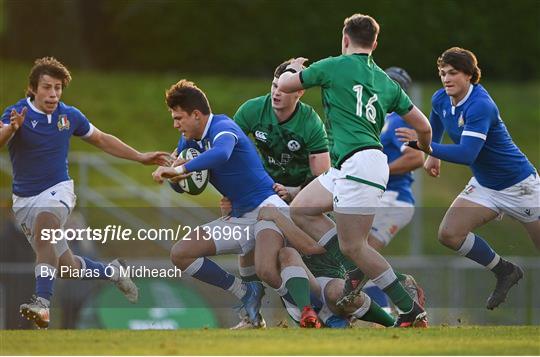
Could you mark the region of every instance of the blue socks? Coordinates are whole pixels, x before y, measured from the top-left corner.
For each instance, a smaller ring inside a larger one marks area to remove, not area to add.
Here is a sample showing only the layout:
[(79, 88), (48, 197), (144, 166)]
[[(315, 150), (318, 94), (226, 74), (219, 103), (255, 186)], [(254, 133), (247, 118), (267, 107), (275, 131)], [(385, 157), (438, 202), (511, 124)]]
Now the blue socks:
[[(87, 257), (74, 256), (79, 259), (81, 263), (81, 269), (82, 273), (81, 280), (94, 280), (98, 279), (105, 280), (109, 280), (113, 272), (112, 267), (107, 268), (107, 265), (104, 263), (92, 260)], [(85, 270), (91, 270), (91, 274), (84, 274)]]
[(500, 260), (500, 256), (496, 253), (494, 251), (486, 241), (477, 235), (469, 233), (464, 241), (458, 251), (459, 254), (468, 258), (482, 265), (491, 270), (498, 264)]
[(370, 297), (372, 301), (376, 302), (380, 307), (389, 307), (388, 299), (386, 295), (379, 287), (375, 285), (371, 285), (364, 288), (363, 291)]
[(233, 275), (227, 272), (214, 262), (207, 258), (197, 258), (190, 266), (184, 270), (184, 273), (208, 284), (227, 290), (231, 287), (237, 278)]
[(35, 279), (36, 277), (35, 293), (37, 297), (50, 301), (52, 296), (53, 292), (54, 281), (56, 277), (56, 268), (50, 265), (45, 263), (35, 265)]

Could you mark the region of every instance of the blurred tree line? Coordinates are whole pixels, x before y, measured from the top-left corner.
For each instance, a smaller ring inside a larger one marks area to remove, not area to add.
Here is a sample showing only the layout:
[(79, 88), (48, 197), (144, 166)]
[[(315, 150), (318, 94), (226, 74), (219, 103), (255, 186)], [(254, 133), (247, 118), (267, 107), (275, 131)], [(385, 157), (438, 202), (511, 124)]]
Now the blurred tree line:
[(315, 60), (340, 53), (341, 30), (344, 18), (356, 12), (372, 15), (382, 26), (375, 58), (380, 66), (399, 65), (408, 69), (415, 79), (432, 80), (436, 78), (436, 57), (450, 46), (461, 46), (472, 50), (477, 54), (483, 73), (487, 78), (521, 80), (538, 78), (540, 51), (540, 0), (337, 0), (331, 1), (309, 0), (200, 0), (0, 0), (2, 11), (0, 49), (2, 58), (28, 60), (47, 55), (54, 55), (69, 65), (83, 68), (194, 72), (218, 74), (266, 75), (282, 60), (300, 55)]

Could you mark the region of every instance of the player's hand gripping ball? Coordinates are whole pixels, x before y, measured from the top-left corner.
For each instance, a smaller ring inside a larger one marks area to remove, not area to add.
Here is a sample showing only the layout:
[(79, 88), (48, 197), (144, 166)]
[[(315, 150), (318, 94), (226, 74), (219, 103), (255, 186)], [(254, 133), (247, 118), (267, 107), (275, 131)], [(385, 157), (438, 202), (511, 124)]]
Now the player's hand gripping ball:
[[(192, 172), (192, 175), (178, 182), (178, 184), (171, 184), (176, 191), (180, 192), (184, 192), (193, 195), (197, 195), (203, 192), (207, 185), (209, 180), (208, 170), (204, 170), (200, 171)], [(197, 157), (201, 154), (197, 149), (193, 148), (185, 148), (178, 156), (178, 157), (188, 161)], [(178, 191), (177, 187), (178, 188), (182, 191)]]

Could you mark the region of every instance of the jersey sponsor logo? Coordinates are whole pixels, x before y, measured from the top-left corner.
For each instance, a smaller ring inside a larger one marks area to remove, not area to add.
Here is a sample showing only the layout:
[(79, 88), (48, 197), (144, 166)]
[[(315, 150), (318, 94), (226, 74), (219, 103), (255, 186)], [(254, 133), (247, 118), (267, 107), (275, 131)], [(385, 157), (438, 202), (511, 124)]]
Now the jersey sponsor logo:
[(70, 129), (70, 123), (67, 117), (67, 115), (63, 114), (61, 115), (60, 115), (58, 119), (57, 126), (59, 131), (68, 130)]
[(443, 109), (443, 118), (445, 118), (447, 113), (445, 109)]
[(258, 140), (265, 142), (267, 141), (267, 136), (268, 134), (264, 132), (260, 131), (256, 130), (258, 131), (255, 131), (255, 138)]
[(282, 167), (288, 164), (292, 158), (292, 156), (288, 154), (282, 153), (281, 155), (281, 159), (282, 160), (278, 161), (273, 157), (271, 156), (267, 156), (267, 161), (271, 164), (276, 165)]
[(458, 120), (458, 127), (463, 127), (464, 125), (464, 120), (463, 113), (461, 113)]
[(37, 120), (32, 120), (31, 123), (33, 128), (35, 128), (37, 126), (38, 122)]
[(298, 151), (301, 147), (300, 143), (298, 141), (294, 140), (290, 140), (287, 145), (290, 151)]

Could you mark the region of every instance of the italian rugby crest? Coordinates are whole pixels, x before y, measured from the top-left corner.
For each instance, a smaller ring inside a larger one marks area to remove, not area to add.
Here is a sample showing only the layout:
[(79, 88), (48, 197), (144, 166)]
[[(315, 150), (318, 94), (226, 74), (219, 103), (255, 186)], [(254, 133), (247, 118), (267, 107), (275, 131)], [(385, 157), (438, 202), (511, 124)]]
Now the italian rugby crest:
[(70, 129), (70, 122), (67, 117), (67, 115), (63, 114), (64, 115), (59, 115), (57, 125), (59, 131), (68, 130)]

